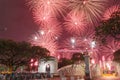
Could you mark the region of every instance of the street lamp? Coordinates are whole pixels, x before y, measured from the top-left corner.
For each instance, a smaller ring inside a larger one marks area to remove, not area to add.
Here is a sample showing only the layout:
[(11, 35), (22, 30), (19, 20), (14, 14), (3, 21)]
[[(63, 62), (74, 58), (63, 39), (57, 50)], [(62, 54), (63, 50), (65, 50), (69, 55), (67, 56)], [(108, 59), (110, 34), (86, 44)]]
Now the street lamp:
[(89, 67), (90, 57), (87, 50), (84, 52), (84, 54), (85, 66), (85, 80), (91, 80), (90, 75), (90, 68)]

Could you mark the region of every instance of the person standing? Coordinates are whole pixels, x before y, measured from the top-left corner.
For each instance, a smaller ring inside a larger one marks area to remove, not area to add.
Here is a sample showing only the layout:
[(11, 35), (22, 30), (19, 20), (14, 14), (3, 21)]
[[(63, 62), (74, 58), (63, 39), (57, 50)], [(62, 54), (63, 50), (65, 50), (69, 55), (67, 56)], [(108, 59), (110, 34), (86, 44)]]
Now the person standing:
[(47, 77), (50, 78), (51, 77), (50, 74), (50, 64), (47, 64), (46, 67)]

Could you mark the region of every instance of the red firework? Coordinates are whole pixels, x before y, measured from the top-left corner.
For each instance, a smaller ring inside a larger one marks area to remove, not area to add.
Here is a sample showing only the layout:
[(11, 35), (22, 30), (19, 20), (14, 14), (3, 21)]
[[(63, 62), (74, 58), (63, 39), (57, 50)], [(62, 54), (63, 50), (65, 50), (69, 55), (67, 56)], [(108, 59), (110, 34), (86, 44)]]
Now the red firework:
[(57, 49), (57, 45), (56, 41), (50, 38), (45, 36), (46, 35), (42, 35), (38, 33), (35, 34), (35, 36), (34, 34), (30, 40), (30, 42), (34, 45), (41, 46), (49, 50), (50, 51), (50, 55), (55, 56), (56, 51)]
[(104, 12), (104, 11), (108, 5), (107, 5), (109, 1), (110, 0), (69, 0), (70, 4), (69, 3), (69, 8), (70, 8), (72, 12), (74, 12), (78, 14), (78, 13), (83, 12), (87, 18), (87, 20), (90, 24), (89, 25), (91, 24), (92, 26), (96, 26), (100, 20), (102, 15)]
[(39, 22), (47, 21), (52, 20), (49, 18), (54, 17), (62, 15), (63, 17), (65, 12), (66, 14), (66, 10), (65, 10), (67, 6), (66, 5), (67, 1), (65, 0), (30, 0), (29, 2), (28, 0), (28, 5), (30, 5), (32, 10), (33, 10), (33, 14), (36, 21)]
[(114, 12), (118, 11), (119, 7), (119, 5), (114, 5), (116, 6), (113, 6), (106, 10), (103, 17), (103, 20), (107, 20), (111, 18), (111, 16)]
[(83, 13), (79, 14), (70, 13), (70, 15), (69, 13), (66, 19), (65, 20), (65, 24), (64, 22), (65, 27), (67, 30), (69, 32), (73, 33), (78, 34), (84, 31), (85, 28), (88, 23), (87, 24), (86, 19)]
[(108, 60), (112, 60), (113, 58), (113, 53), (119, 49), (120, 49), (120, 42), (118, 41), (112, 40), (109, 44), (102, 46), (101, 47), (99, 50), (104, 57), (105, 55), (105, 59)]
[[(102, 46), (99, 50), (101, 51), (98, 51), (98, 46), (94, 43), (97, 43), (93, 40), (94, 36), (94, 27), (90, 27), (91, 25), (94, 26), (101, 20), (101, 17), (105, 10), (106, 10), (107, 4), (110, 0), (30, 0), (28, 4), (30, 5), (32, 10), (33, 10), (33, 14), (35, 22), (36, 22), (42, 26), (38, 32), (32, 36), (31, 41), (30, 41), (32, 44), (41, 46), (47, 48), (51, 53), (51, 55), (55, 55), (56, 51), (58, 48), (55, 38), (57, 39), (61, 34), (61, 29), (62, 27), (58, 25), (57, 21), (65, 21), (64, 24), (64, 28), (69, 32), (73, 34), (77, 34), (78, 35), (79, 36), (76, 36), (66, 40), (62, 45), (64, 48), (71, 49), (77, 51), (81, 50), (81, 52), (83, 52), (87, 49), (92, 55), (90, 55), (94, 58), (98, 58), (103, 55), (107, 56), (106, 57), (106, 59), (108, 55), (112, 56), (111, 53), (109, 55), (109, 48), (111, 52), (120, 48), (118, 45), (119, 45), (119, 42), (117, 42), (113, 41), (112, 44), (106, 45), (108, 46)], [(118, 6), (114, 6), (107, 10), (104, 16), (104, 20), (109, 19), (110, 15), (117, 10), (119, 6), (117, 5)], [(64, 16), (64, 12), (65, 13), (68, 12), (70, 13), (66, 16)], [(63, 15), (65, 20), (61, 20), (64, 18), (60, 16)], [(115, 45), (115, 48), (112, 47)], [(110, 40), (109, 42), (111, 43)], [(104, 54), (99, 54), (102, 53)], [(113, 50), (111, 49), (113, 48)], [(97, 54), (98, 52), (98, 56)], [(66, 4), (67, 3), (69, 4)]]
[(60, 37), (60, 36), (62, 32), (61, 26), (60, 25), (56, 23), (54, 24), (54, 21), (53, 23), (54, 25), (50, 24), (46, 24), (43, 28), (40, 29), (43, 30), (45, 33), (46, 37), (52, 38), (59, 37)]
[(87, 26), (84, 31), (80, 34), (78, 35), (81, 37), (85, 39), (87, 38), (92, 39), (94, 39), (95, 35), (95, 28), (88, 25)]
[(54, 19), (51, 14), (42, 12), (43, 11), (37, 10), (33, 12), (33, 17), (35, 21), (37, 24), (41, 24), (43, 27), (46, 23), (47, 24), (51, 23), (52, 19), (53, 21)]

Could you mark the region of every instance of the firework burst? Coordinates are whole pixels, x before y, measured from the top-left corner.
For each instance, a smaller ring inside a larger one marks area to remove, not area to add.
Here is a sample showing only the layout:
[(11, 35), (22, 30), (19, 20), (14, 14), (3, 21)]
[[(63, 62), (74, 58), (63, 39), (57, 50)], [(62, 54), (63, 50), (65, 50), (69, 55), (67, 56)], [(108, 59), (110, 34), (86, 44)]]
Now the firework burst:
[(77, 14), (81, 12), (81, 11), (86, 15), (87, 19), (92, 25), (96, 25), (98, 22), (99, 21), (100, 21), (102, 15), (107, 6), (107, 4), (109, 0), (70, 0), (70, 4), (69, 7), (71, 10), (71, 11), (76, 13)]
[[(63, 43), (64, 48), (67, 50), (66, 53), (67, 51), (72, 53), (69, 54), (71, 55), (73, 53), (79, 52), (83, 53), (87, 51), (86, 50), (90, 53), (89, 54), (91, 57), (92, 58), (96, 60), (96, 62), (98, 62), (100, 58), (99, 59), (99, 55), (98, 53), (97, 55), (98, 51), (99, 46), (95, 43), (97, 42), (92, 40), (94, 39), (89, 38), (83, 39), (85, 38), (77, 37), (72, 37), (70, 38), (65, 40)], [(61, 51), (65, 52), (64, 50), (64, 49)], [(66, 56), (68, 56), (67, 54)]]
[[(28, 4), (32, 10), (34, 19), (36, 23), (37, 22), (41, 26), (39, 31), (34, 34), (30, 40), (31, 43), (35, 45), (41, 46), (49, 50), (51, 54), (51, 55), (55, 55), (56, 50), (58, 50), (58, 46), (57, 46), (55, 38), (57, 38), (61, 36), (62, 32), (62, 28), (63, 27), (59, 26), (58, 21), (64, 22), (63, 25), (66, 31), (70, 32), (72, 36), (77, 35), (74, 37), (70, 37), (70, 38), (63, 41), (62, 47), (63, 47), (68, 50), (76, 50), (83, 52), (86, 50), (92, 54), (91, 56), (97, 60), (101, 56), (105, 55), (106, 58), (106, 60), (109, 55), (111, 57), (114, 51), (116, 51), (120, 46), (119, 42), (114, 41), (110, 42), (111, 39), (108, 41), (112, 44), (105, 45), (107, 46), (102, 46), (98, 51), (98, 47), (99, 48), (94, 39), (95, 34), (94, 33), (94, 27), (92, 26), (96, 26), (101, 20), (102, 17), (101, 17), (104, 13), (104, 21), (105, 20), (109, 19), (112, 13), (118, 10), (119, 6), (120, 5), (115, 5), (111, 7), (110, 3), (113, 3), (108, 1), (113, 1), (114, 3), (114, 0), (28, 0)], [(108, 4), (110, 8), (106, 12), (105, 11), (107, 6), (108, 9)], [(119, 0), (115, 0), (116, 1), (120, 2), (119, 1)], [(68, 14), (67, 16), (65, 15)], [(102, 53), (104, 54), (101, 54)]]
[(66, 5), (67, 1), (65, 0), (30, 0), (29, 2), (28, 0), (28, 5), (30, 5), (32, 10), (33, 10), (33, 15), (34, 13), (35, 20), (40, 21), (46, 21), (50, 18), (54, 16), (59, 16), (62, 15), (63, 17), (65, 12), (66, 14), (66, 10), (64, 9), (66, 9)]
[(119, 5), (114, 5), (116, 6), (113, 6), (106, 10), (103, 17), (103, 20), (107, 20), (111, 18), (111, 16), (114, 12), (118, 11), (119, 7)]
[(56, 41), (50, 38), (45, 36), (46, 35), (41, 35), (40, 33), (36, 33), (36, 34), (32, 36), (32, 40), (31, 38), (30, 41), (33, 45), (41, 46), (49, 50), (50, 51), (50, 55), (55, 56), (55, 53), (58, 47), (57, 48), (57, 44)]
[(62, 43), (64, 43), (66, 48), (80, 49), (85, 50), (85, 49), (89, 49), (91, 51), (96, 51), (98, 47), (98, 43), (94, 40), (95, 35), (94, 34), (94, 28), (92, 27), (86, 27), (86, 28), (81, 34), (77, 35), (74, 36), (73, 34), (74, 37), (69, 37), (71, 38), (64, 40), (66, 41)]
[(42, 12), (38, 10), (39, 11), (34, 11), (33, 13), (33, 17), (34, 21), (38, 24), (41, 24), (43, 26), (46, 24), (48, 24), (55, 19), (52, 17), (53, 16), (48, 13), (43, 13), (45, 12), (40, 13)]
[(113, 53), (119, 49), (120, 49), (120, 42), (114, 40), (113, 39), (110, 43), (105, 46), (100, 46), (102, 47), (98, 50), (101, 52), (102, 56), (105, 56), (105, 59), (108, 60), (112, 60), (113, 58)]
[(80, 13), (82, 14), (77, 14), (71, 13), (69, 14), (68, 15), (66, 19), (65, 20), (65, 24), (64, 22), (65, 28), (66, 28), (68, 32), (79, 34), (79, 33), (83, 32), (83, 31), (85, 28), (87, 24), (86, 19), (84, 15), (85, 14)]
[(45, 32), (45, 36), (53, 39), (56, 37), (60, 37), (60, 36), (62, 32), (61, 26), (59, 25), (54, 24), (54, 25), (49, 24), (48, 26), (48, 24), (42, 28), (40, 29)]
[(65, 48), (72, 49), (76, 49), (77, 51), (78, 47), (78, 41), (79, 43), (78, 39), (79, 41), (78, 37), (73, 37), (66, 39), (63, 43)]

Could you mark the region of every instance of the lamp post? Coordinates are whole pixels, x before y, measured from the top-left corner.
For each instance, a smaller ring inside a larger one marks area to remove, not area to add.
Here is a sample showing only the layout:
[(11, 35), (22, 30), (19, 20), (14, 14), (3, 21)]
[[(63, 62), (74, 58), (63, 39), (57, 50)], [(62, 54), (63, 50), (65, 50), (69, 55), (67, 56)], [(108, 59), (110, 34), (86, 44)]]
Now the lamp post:
[(90, 57), (87, 50), (86, 51), (84, 54), (85, 66), (85, 80), (91, 80), (90, 75), (90, 68), (89, 67)]

